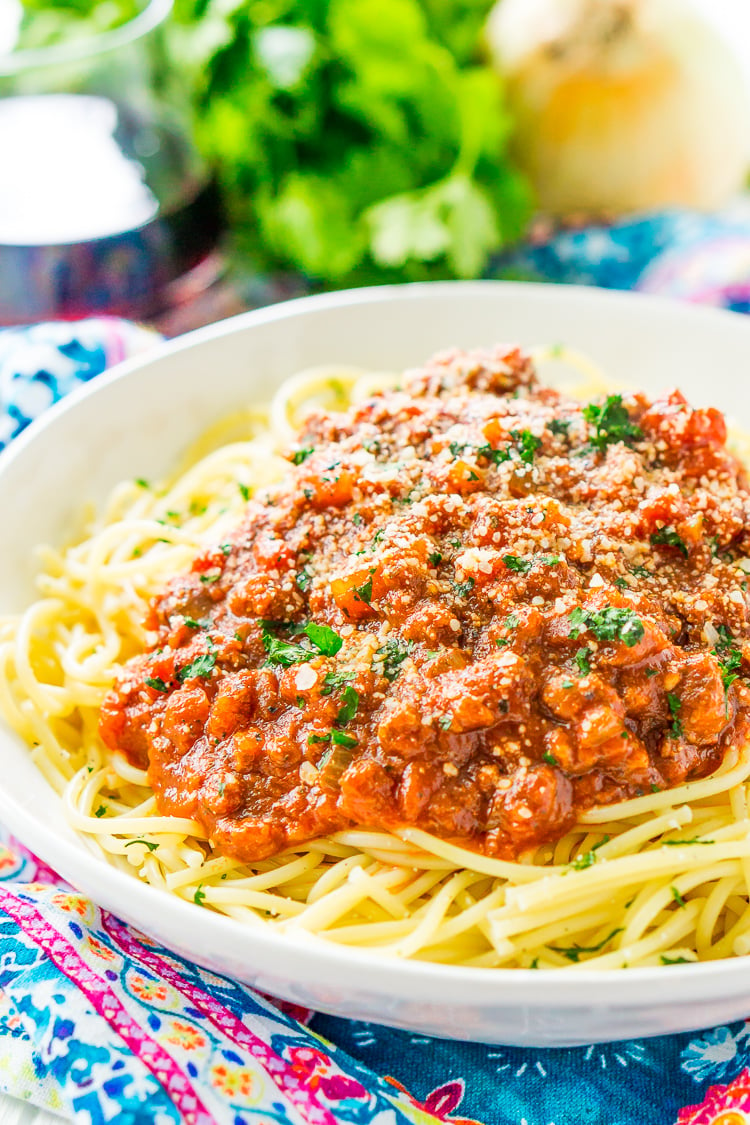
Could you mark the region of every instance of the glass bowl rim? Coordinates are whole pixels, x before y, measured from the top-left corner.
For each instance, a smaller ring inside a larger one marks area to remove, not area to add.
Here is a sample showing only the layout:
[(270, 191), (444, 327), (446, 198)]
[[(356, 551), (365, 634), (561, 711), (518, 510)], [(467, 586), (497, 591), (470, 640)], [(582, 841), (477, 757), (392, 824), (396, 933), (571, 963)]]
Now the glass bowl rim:
[(148, 0), (140, 12), (118, 27), (92, 35), (79, 41), (57, 44), (48, 47), (30, 48), (0, 54), (0, 77), (10, 76), (34, 69), (91, 59), (126, 46), (143, 38), (161, 24), (172, 11), (174, 0)]

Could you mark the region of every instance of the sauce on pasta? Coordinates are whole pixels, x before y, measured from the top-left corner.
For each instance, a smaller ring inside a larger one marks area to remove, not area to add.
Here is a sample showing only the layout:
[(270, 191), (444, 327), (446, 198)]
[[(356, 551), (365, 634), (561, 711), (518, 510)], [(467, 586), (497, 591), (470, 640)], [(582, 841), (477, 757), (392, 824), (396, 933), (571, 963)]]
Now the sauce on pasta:
[(105, 743), (147, 772), (160, 812), (198, 821), (219, 851), (244, 861), (261, 859), (303, 842), (355, 826), (395, 831), (409, 826), (506, 860), (567, 833), (585, 810), (666, 789), (716, 770), (728, 745), (746, 736), (749, 694), (742, 680), (748, 599), (740, 559), (750, 553), (747, 480), (739, 461), (725, 448), (725, 421), (716, 410), (692, 410), (678, 391), (652, 402), (643, 395), (607, 395), (583, 407), (538, 384), (530, 359), (517, 350), (445, 354), (403, 378), (401, 389), (385, 391), (340, 413), (318, 412), (307, 418), (284, 479), (250, 501), (239, 525), (199, 556), (153, 600), (147, 624), (155, 639), (147, 652), (128, 661), (103, 704), (100, 731)]

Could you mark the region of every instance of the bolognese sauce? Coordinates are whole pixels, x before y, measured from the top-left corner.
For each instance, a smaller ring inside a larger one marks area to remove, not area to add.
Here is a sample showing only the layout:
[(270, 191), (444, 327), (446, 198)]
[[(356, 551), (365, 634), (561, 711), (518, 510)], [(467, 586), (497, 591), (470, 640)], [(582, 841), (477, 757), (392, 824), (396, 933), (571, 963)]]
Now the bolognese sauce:
[(100, 731), (106, 745), (147, 771), (161, 812), (197, 819), (219, 851), (248, 862), (350, 826), (389, 829), (415, 826), (496, 857), (513, 858), (568, 831), (583, 809), (666, 788), (715, 770), (729, 744), (746, 737), (750, 693), (741, 676), (750, 654), (747, 642), (750, 495), (744, 469), (726, 446), (725, 419), (713, 409), (692, 409), (677, 390), (651, 402), (643, 394), (607, 395), (583, 406), (538, 383), (531, 360), (517, 349), (446, 353), (404, 376), (400, 388), (375, 395), (344, 413), (316, 413), (307, 418), (284, 480), (250, 501), (235, 531), (206, 549), (154, 599), (147, 624), (155, 639), (149, 651), (127, 662), (102, 708)]

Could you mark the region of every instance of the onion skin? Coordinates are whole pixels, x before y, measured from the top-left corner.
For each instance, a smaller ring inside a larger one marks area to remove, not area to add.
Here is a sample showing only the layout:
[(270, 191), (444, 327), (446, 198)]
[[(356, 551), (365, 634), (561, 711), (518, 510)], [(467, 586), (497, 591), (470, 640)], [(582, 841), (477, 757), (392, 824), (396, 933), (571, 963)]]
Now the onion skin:
[(515, 157), (534, 185), (541, 209), (556, 216), (573, 213), (616, 214), (674, 206), (708, 209), (719, 207), (741, 188), (747, 172), (750, 149), (750, 98), (739, 63), (717, 32), (683, 0), (501, 0), (490, 15), (486, 31), (487, 48), (504, 79), (517, 125)]

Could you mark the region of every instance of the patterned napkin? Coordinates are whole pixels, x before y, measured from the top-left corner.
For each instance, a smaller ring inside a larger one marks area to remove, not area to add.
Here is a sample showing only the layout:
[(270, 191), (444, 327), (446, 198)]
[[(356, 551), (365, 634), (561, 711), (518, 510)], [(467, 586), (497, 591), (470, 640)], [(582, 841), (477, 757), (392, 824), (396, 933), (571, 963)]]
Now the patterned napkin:
[[(190, 964), (96, 907), (0, 829), (0, 1089), (86, 1125), (116, 1121), (125, 1125), (436, 1125), (750, 1125), (750, 1020), (697, 1033), (560, 1050), (535, 1050), (449, 1042), (366, 1023), (305, 1012)], [(102, 319), (0, 331), (0, 449), (51, 404), (116, 361), (154, 345), (157, 334), (125, 322)], [(530, 274), (544, 261), (551, 277), (568, 280), (614, 284), (606, 266), (617, 262), (624, 288), (660, 265), (643, 251), (646, 233), (621, 227), (551, 234), (518, 254), (515, 268)], [(745, 262), (750, 267), (750, 218), (744, 232), (708, 231), (704, 240), (677, 246), (649, 217), (651, 245), (665, 258), (692, 263), (686, 274), (663, 260), (664, 290), (695, 298), (698, 291), (715, 303), (742, 308)], [(701, 289), (701, 260), (716, 264), (706, 245), (715, 238), (726, 268), (724, 289), (715, 277)]]

